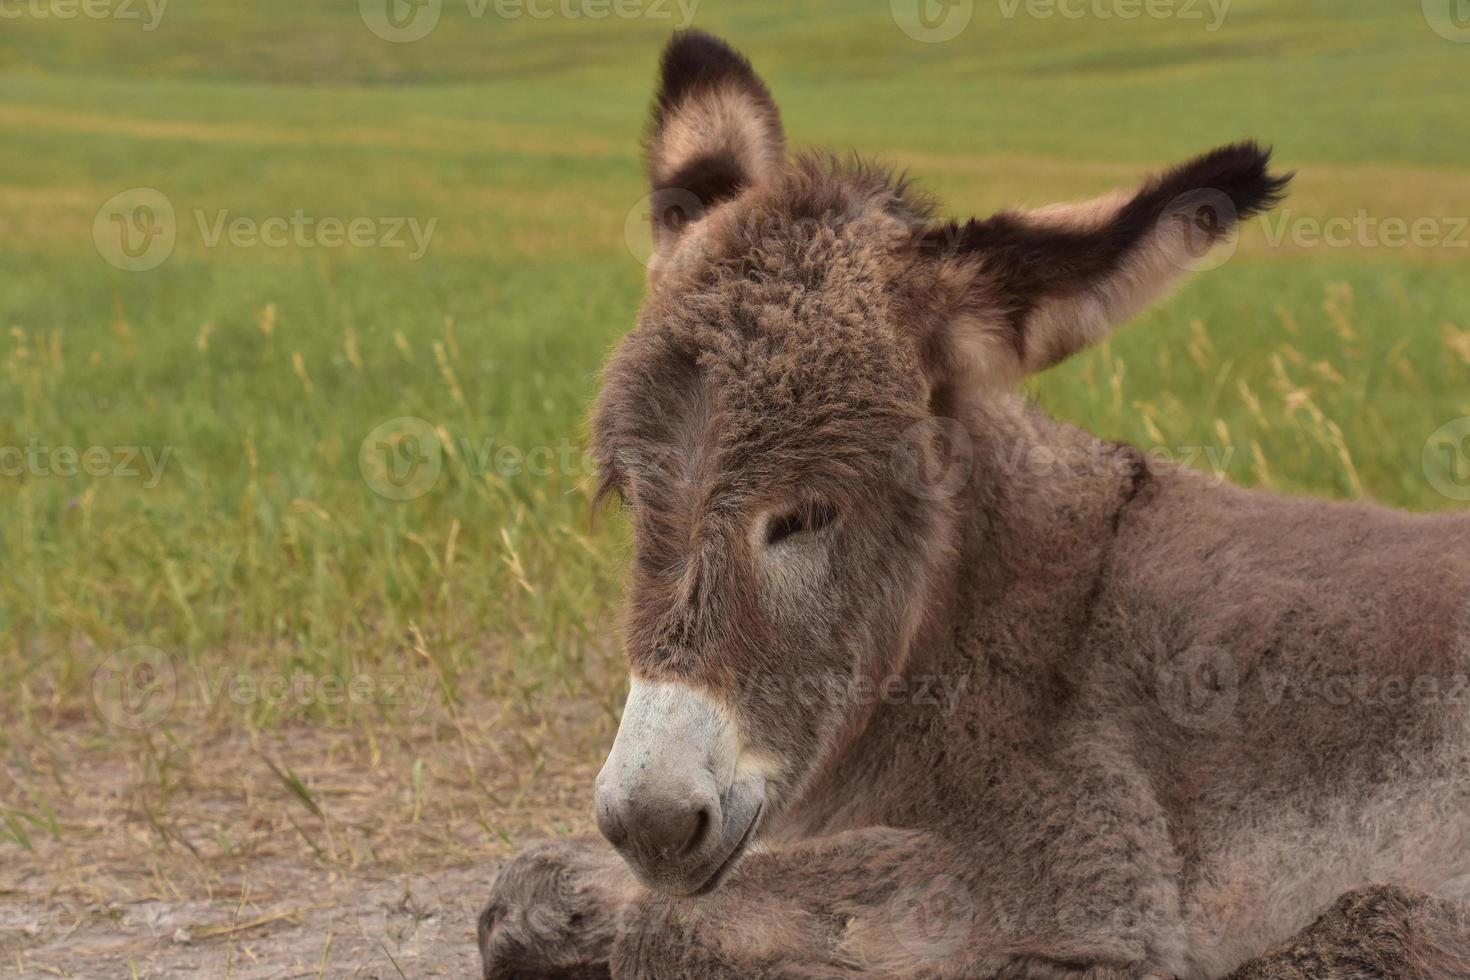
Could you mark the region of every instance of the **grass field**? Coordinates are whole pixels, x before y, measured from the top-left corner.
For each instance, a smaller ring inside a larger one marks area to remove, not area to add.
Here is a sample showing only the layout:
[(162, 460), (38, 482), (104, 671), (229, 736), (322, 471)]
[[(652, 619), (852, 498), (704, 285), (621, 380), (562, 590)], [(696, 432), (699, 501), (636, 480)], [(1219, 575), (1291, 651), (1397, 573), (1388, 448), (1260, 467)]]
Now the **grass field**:
[[(314, 882), (393, 868), (469, 866), (527, 838), (583, 825), (588, 776), (620, 702), (615, 613), (626, 532), (616, 517), (591, 523), (583, 419), (604, 354), (633, 320), (642, 290), (639, 139), (657, 50), (689, 5), (651, 1), (604, 6), (446, 2), (434, 30), (410, 44), (382, 40), (355, 3), (294, 0), (241, 3), (101, 4), (112, 16), (62, 18), (68, 0), (0, 3), (0, 453), (0, 888), (42, 912), (0, 923), (0, 951), (16, 932), (15, 969), (76, 970), (50, 908), (92, 924), (88, 909), (208, 897), (235, 916), (210, 935), (241, 976), (256, 967), (233, 944), (289, 926), (307, 938), (312, 916), (249, 894), (248, 867), (271, 856)], [(1470, 46), (1437, 33), (1417, 5), (1365, 0), (1235, 0), (1217, 22), (1207, 3), (1127, 20), (1127, 0), (1050, 5), (982, 0), (958, 37), (934, 44), (909, 37), (886, 2), (702, 0), (692, 21), (744, 47), (772, 85), (797, 144), (863, 149), (907, 170), (958, 215), (1092, 195), (1232, 138), (1259, 137), (1300, 175), (1285, 210), (1248, 228), (1234, 256), (1100, 349), (1035, 381), (1035, 396), (1060, 416), (1252, 485), (1428, 509), (1466, 506), (1454, 480), (1470, 443), (1425, 453), (1432, 432), (1470, 414), (1470, 130), (1463, 88)], [(135, 936), (121, 947), (143, 976), (157, 950)], [(308, 945), (328, 976), (339, 968), (318, 935)], [(404, 487), (381, 467), (420, 462)], [(140, 661), (156, 689), (128, 689)]]

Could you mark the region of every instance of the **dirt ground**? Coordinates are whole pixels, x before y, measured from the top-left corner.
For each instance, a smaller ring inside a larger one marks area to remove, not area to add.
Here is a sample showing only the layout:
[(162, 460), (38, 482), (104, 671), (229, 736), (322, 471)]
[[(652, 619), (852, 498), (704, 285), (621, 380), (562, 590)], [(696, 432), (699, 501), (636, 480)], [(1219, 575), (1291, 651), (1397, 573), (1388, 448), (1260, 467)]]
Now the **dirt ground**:
[(390, 730), (327, 730), (306, 726), (267, 734), (172, 728), (120, 740), (100, 737), (92, 719), (80, 719), (45, 738), (9, 741), (0, 771), (0, 805), (12, 815), (10, 838), (0, 836), (0, 976), (114, 978), (477, 977), (475, 922), (490, 871), (508, 854), (537, 839), (590, 831), (590, 787), (612, 723), (598, 705), (570, 703), (534, 715), (503, 706), (462, 707)]

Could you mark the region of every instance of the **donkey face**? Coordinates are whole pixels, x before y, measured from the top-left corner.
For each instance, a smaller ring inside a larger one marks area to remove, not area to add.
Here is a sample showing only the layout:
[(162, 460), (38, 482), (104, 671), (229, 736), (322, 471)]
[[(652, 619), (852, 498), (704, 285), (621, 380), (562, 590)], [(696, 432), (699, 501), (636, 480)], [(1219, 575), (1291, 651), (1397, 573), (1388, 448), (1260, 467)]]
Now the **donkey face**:
[(1133, 195), (964, 224), (935, 225), (925, 202), (877, 169), (807, 157), (788, 160), (778, 110), (747, 62), (719, 41), (692, 31), (675, 38), (665, 55), (650, 144), (656, 250), (645, 309), (607, 368), (592, 428), (605, 491), (620, 494), (633, 521), (635, 548), (626, 639), (633, 681), (622, 724), (597, 786), (599, 827), (648, 885), (681, 894), (712, 890), (757, 836), (819, 784), (824, 770), (862, 729), (878, 699), (861, 695), (904, 667), (912, 638), (931, 606), (940, 603), (964, 494), (923, 493), (895, 460), (935, 453), (933, 422), (958, 402), (1057, 362), (1160, 293), (1196, 253), (1273, 199), (1285, 183), (1266, 174), (1267, 155), (1252, 144), (1226, 148), (1153, 181)]

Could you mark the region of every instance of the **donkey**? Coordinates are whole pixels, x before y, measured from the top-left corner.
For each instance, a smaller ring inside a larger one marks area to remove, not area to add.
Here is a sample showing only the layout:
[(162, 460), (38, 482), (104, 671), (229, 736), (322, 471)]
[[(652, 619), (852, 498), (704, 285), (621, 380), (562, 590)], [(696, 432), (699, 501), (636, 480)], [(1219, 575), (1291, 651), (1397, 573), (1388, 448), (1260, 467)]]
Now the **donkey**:
[(596, 786), (596, 821), (606, 843), (574, 839), (531, 849), (498, 871), (479, 931), (486, 978), (1059, 978), (1470, 977), (1470, 601), (1470, 520), (1244, 491), (1049, 419), (1010, 391), (1016, 382), (1107, 336), (1285, 192), (1265, 150), (1250, 142), (1218, 148), (1123, 195), (951, 224), (903, 181), (861, 161), (787, 152), (778, 109), (747, 61), (716, 38), (690, 31), (666, 48), (649, 143), (655, 249), (641, 321), (610, 359), (591, 426), (604, 494), (621, 496), (635, 532), (624, 642), (633, 678), (622, 722)]

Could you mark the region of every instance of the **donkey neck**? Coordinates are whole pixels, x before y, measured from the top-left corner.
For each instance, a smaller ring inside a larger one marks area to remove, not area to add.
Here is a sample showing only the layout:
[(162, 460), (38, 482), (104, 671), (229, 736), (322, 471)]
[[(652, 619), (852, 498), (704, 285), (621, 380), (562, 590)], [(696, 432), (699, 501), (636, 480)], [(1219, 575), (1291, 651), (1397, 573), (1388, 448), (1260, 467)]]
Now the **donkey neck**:
[[(974, 446), (974, 470), (957, 514), (955, 568), (940, 631), (929, 631), (923, 650), (915, 649), (914, 665), (965, 673), (992, 693), (973, 695), (996, 701), (1005, 696), (1018, 711), (1041, 712), (1063, 696), (1069, 675), (1087, 668), (1083, 639), (1122, 513), (1150, 477), (1146, 459), (1131, 446), (1105, 441), (1080, 428), (1056, 421), (1018, 396), (979, 399), (965, 409), (962, 419)], [(973, 637), (980, 642), (959, 642), (958, 637)]]

